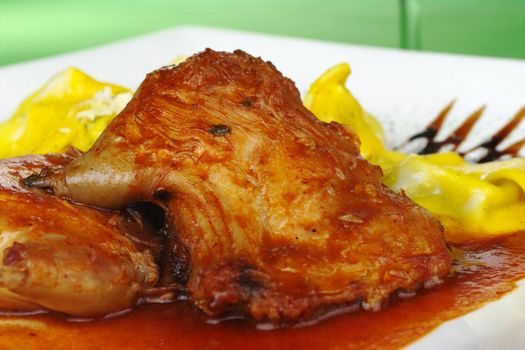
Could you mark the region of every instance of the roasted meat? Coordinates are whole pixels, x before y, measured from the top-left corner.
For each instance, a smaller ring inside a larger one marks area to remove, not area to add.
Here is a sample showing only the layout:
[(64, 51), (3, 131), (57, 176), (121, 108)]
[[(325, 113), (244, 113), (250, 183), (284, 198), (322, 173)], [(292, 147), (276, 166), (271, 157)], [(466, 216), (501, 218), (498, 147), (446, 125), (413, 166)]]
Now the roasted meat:
[(73, 204), (63, 199), (38, 191), (26, 189), (22, 184), (22, 179), (35, 172), (50, 171), (71, 162), (71, 156), (32, 156), (0, 161), (0, 310), (34, 311), (46, 309), (84, 317), (97, 317), (132, 307), (142, 292), (156, 284), (158, 277), (158, 270), (151, 252), (136, 245), (134, 239), (124, 236), (125, 226), (121, 214), (105, 212)]
[(425, 284), (429, 286), (449, 274), (450, 260), (439, 221), (402, 194), (395, 194), (381, 184), (382, 170), (360, 158), (357, 136), (340, 124), (319, 122), (302, 104), (299, 93), (292, 81), (282, 76), (273, 65), (240, 51), (223, 53), (207, 50), (176, 66), (167, 67), (149, 74), (132, 100), (88, 152), (58, 172), (32, 177), (28, 185), (45, 188), (74, 201), (104, 208), (119, 208), (135, 201), (157, 201), (165, 208), (170, 241), (167, 270), (172, 278), (167, 283), (184, 285), (193, 301), (204, 312), (213, 315), (231, 311), (247, 313), (257, 319), (285, 322), (311, 317), (332, 306), (360, 302), (366, 309), (378, 309), (397, 290), (413, 291)]

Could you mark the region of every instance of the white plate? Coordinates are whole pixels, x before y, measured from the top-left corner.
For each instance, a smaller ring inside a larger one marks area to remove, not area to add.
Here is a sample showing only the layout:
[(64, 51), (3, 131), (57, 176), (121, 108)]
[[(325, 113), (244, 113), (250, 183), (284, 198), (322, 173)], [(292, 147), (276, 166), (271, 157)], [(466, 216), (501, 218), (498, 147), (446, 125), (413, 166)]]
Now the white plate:
[[(179, 55), (190, 55), (207, 47), (219, 50), (233, 50), (238, 48), (271, 61), (286, 75), (294, 80), (303, 94), (311, 84), (324, 70), (337, 63), (350, 62), (353, 72), (348, 85), (364, 107), (384, 124), (391, 144), (395, 144), (421, 128), (436, 115), (438, 111), (454, 98), (458, 101), (452, 113), (450, 126), (454, 126), (471, 112), (485, 103), (488, 107), (484, 116), (473, 132), (478, 141), (506, 121), (525, 104), (525, 61), (413, 52), (340, 44), (197, 27), (180, 27), (101, 47), (0, 68), (0, 121), (7, 119), (21, 100), (41, 85), (54, 74), (69, 66), (76, 66), (98, 79), (136, 88), (147, 72), (164, 65)], [(525, 349), (525, 280), (520, 288), (499, 300), (463, 317), (447, 322), (408, 348), (412, 349)], [(524, 134), (525, 124), (514, 133), (515, 139)]]

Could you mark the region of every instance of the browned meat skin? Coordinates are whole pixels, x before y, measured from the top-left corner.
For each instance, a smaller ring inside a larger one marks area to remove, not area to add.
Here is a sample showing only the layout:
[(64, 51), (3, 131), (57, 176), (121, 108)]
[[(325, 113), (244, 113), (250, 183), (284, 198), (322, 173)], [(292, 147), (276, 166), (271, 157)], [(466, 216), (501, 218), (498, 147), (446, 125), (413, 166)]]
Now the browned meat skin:
[(34, 180), (33, 185), (54, 188), (56, 193), (80, 202), (107, 208), (120, 207), (132, 201), (162, 197), (168, 212), (168, 222), (176, 252), (172, 255), (178, 282), (187, 283), (187, 288), (196, 305), (208, 314), (214, 315), (230, 309), (241, 310), (258, 319), (286, 322), (313, 315), (326, 306), (360, 300), (365, 308), (377, 309), (395, 290), (416, 290), (423, 282), (435, 282), (449, 274), (450, 260), (438, 221), (403, 195), (397, 195), (381, 184), (381, 170), (359, 157), (357, 137), (340, 124), (320, 122), (302, 105), (299, 94), (292, 81), (282, 76), (272, 65), (243, 52), (223, 53), (206, 50), (176, 67), (167, 67), (149, 74), (128, 106), (113, 122), (89, 152), (76, 160), (61, 173)]
[(138, 249), (133, 242), (122, 234), (121, 215), (72, 204), (64, 200), (36, 190), (27, 190), (21, 183), (23, 178), (46, 167), (53, 169), (69, 163), (72, 157), (58, 156), (32, 156), (0, 161), (0, 309), (32, 311), (46, 309), (84, 317), (97, 317), (132, 307), (145, 289), (155, 286), (158, 276), (158, 269), (150, 253)]

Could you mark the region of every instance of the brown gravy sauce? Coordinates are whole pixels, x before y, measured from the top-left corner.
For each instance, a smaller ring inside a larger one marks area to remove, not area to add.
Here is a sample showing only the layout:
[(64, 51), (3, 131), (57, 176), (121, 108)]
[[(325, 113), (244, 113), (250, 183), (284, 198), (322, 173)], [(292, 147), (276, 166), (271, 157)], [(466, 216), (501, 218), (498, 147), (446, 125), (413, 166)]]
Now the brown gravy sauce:
[(455, 275), (442, 285), (429, 290), (423, 290), (411, 299), (395, 299), (381, 312), (369, 312), (359, 311), (338, 316), (313, 326), (300, 328), (288, 328), (266, 331), (257, 330), (252, 323), (245, 321), (227, 321), (217, 324), (209, 324), (203, 316), (186, 302), (177, 302), (170, 304), (143, 305), (126, 314), (109, 319), (85, 322), (72, 322), (57, 316), (47, 314), (28, 316), (1, 316), (0, 321), (0, 349), (217, 349), (250, 349), (279, 349), (294, 350), (327, 349), (398, 348), (413, 342), (446, 321), (458, 317), (478, 308), (490, 301), (496, 300), (516, 287), (515, 282), (525, 277), (525, 232), (499, 238), (451, 247), (455, 261)]

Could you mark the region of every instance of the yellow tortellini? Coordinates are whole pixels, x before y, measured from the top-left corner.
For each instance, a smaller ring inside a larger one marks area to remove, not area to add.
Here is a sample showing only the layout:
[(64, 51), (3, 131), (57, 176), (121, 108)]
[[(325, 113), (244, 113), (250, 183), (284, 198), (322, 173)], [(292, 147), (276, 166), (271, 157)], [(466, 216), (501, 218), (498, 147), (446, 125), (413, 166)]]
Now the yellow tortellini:
[(351, 71), (349, 65), (344, 63), (333, 67), (320, 77), (311, 87), (304, 101), (305, 106), (321, 120), (327, 122), (335, 121), (349, 126), (360, 136), (361, 144), (360, 150), (364, 157), (368, 157), (382, 149), (384, 142), (384, 133), (381, 124), (374, 118), (367, 113), (349, 91), (344, 86), (345, 82)]
[(0, 158), (13, 157), (28, 154), (56, 153), (65, 151), (69, 145), (85, 151), (91, 146), (108, 124), (123, 108), (132, 97), (130, 90), (116, 85), (98, 82), (76, 68), (70, 68), (58, 74), (37, 91), (23, 101), (10, 119), (0, 125)]
[(384, 141), (384, 135), (379, 123), (368, 114), (364, 110), (345, 87), (345, 82), (350, 72), (349, 65), (339, 64), (326, 72), (312, 85), (305, 99), (305, 105), (320, 119), (327, 122), (336, 121), (351, 126), (361, 139), (361, 152), (366, 159), (382, 168), (384, 173), (384, 183), (395, 191), (402, 191), (413, 200), (437, 216), (444, 226), (447, 241), (462, 241), (511, 232), (525, 230), (525, 159), (520, 158), (483, 164), (469, 164), (457, 154), (452, 152), (423, 156), (412, 154), (405, 154), (388, 149)]

